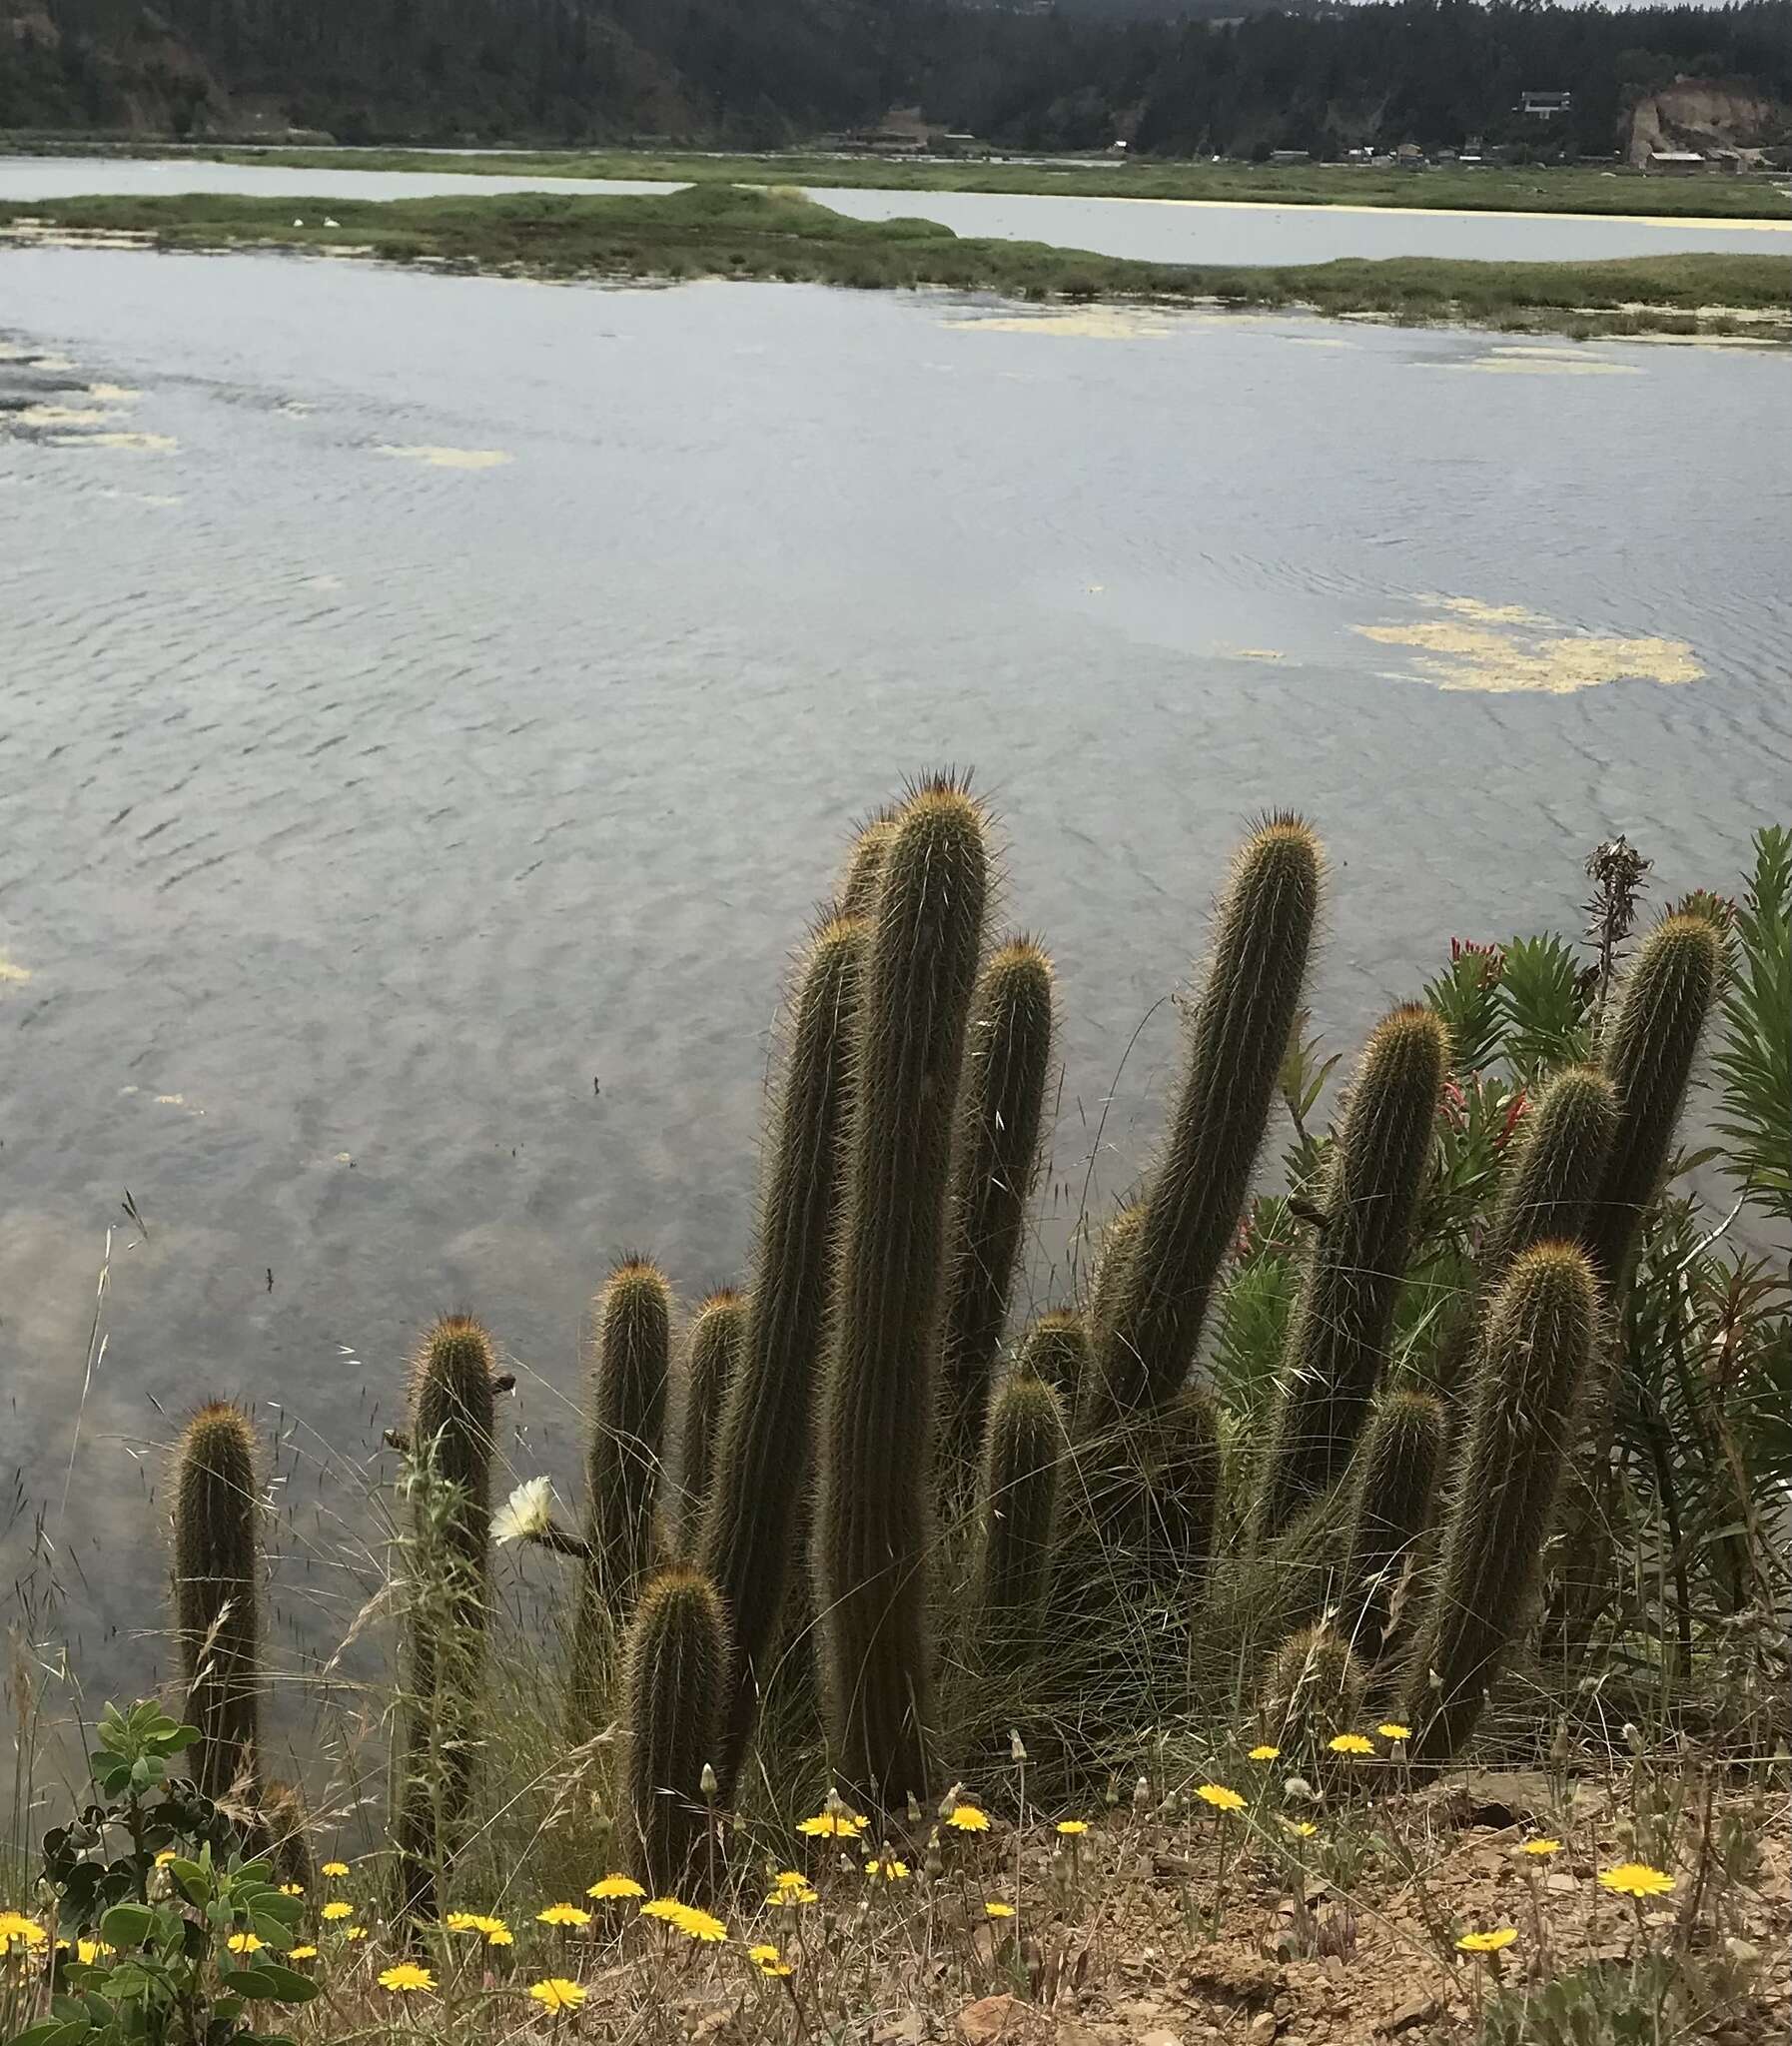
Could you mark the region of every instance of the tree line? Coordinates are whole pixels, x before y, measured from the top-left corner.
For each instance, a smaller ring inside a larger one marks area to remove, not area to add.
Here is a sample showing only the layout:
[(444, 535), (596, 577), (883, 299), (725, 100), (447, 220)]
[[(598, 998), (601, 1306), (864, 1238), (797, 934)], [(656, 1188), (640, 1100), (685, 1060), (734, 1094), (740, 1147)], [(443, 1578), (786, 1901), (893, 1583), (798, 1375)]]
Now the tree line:
[[(1457, 146), (1468, 136), (1596, 155), (1620, 147), (1621, 116), (1638, 95), (1681, 75), (1744, 80), (1777, 99), (1792, 99), (1792, 0), (1620, 9), (1520, 0), (1377, 0), (1358, 5), (1203, 0), (1065, 0), (1050, 12), (947, 4), (947, 0), (0, 0), (0, 128), (215, 134), (261, 125), (321, 130), (344, 141), (620, 143), (641, 136), (738, 146), (782, 146), (873, 119), (891, 104), (921, 104), (930, 119), (1016, 149), (1091, 149), (1124, 138), (1136, 149), (1178, 156), (1294, 146), (1328, 156), (1357, 144)], [(1543, 124), (1517, 111), (1524, 90), (1571, 93), (1572, 112)]]

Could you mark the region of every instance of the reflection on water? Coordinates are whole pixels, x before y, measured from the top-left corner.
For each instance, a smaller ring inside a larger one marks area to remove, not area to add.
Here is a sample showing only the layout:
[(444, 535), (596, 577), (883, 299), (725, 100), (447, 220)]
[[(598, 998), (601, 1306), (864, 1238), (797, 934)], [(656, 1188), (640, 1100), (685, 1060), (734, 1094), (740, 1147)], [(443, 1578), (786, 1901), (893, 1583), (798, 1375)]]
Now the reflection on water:
[[(1780, 356), (1595, 345), (1583, 357), (1632, 374), (1581, 380), (1433, 376), (1516, 346), (1482, 336), (1168, 316), (1148, 347), (1012, 331), (1013, 310), (945, 298), (737, 284), (662, 291), (535, 290), (336, 264), (33, 250), (0, 255), (6, 326), (0, 372), (0, 1353), (19, 1488), (3, 1567), (18, 1570), (40, 1503), (92, 1685), (116, 1691), (146, 1678), (160, 1575), (160, 1447), (197, 1396), (250, 1398), (276, 1434), (276, 1648), (286, 1661), (339, 1637), (373, 1580), (372, 1484), (409, 1344), (437, 1310), (476, 1307), (518, 1371), (504, 1462), (577, 1497), (576, 1344), (583, 1308), (616, 1253), (651, 1247), (687, 1298), (742, 1272), (779, 975), (855, 817), (928, 762), (974, 762), (1010, 843), (1003, 915), (1052, 941), (1064, 1001), (1064, 1086), (1030, 1289), (1056, 1298), (1089, 1158), (1098, 1201), (1124, 1189), (1148, 1147), (1176, 1033), (1167, 994), (1186, 974), (1229, 848), (1254, 810), (1297, 804), (1323, 827), (1337, 876), (1313, 1008), (1336, 1043), (1418, 982), (1449, 938), (1576, 921), (1584, 847), (1625, 828), (1654, 855), (1659, 896), (1734, 878), (1752, 824), (1784, 807), (1792, 617), (1781, 570), (1792, 367)], [(104, 1352), (84, 1397), (96, 1281), (113, 1224)], [(47, 424), (35, 408), (106, 413), (116, 424)]]
[[(1792, 254), (1792, 219), (1749, 221), (1404, 211), (1383, 208), (1326, 207), (965, 193), (816, 188), (810, 197), (857, 220), (919, 218), (943, 223), (962, 236), (1031, 240), (1118, 257), (1195, 264), (1308, 264), (1340, 258), (1447, 257), (1499, 261), (1589, 260), (1691, 252)], [(454, 197), (534, 191), (610, 195), (672, 191), (673, 184), (434, 172), (371, 172), (152, 160), (0, 157), (0, 199), (34, 200), (102, 193), (236, 193), (322, 200)]]

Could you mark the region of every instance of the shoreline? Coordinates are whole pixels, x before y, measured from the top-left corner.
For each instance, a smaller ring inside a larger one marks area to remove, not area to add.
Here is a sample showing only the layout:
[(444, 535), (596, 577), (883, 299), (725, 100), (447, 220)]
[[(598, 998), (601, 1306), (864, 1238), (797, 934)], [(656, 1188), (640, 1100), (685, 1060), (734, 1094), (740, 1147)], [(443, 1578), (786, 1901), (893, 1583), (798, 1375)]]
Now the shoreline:
[[(1661, 180), (1626, 168), (1429, 165), (1417, 170), (1319, 164), (1276, 166), (1170, 160), (912, 159), (794, 153), (788, 156), (615, 148), (484, 151), (383, 146), (132, 143), (95, 138), (62, 143), (0, 136), (0, 152), (51, 160), (86, 155), (166, 162), (194, 161), (369, 173), (420, 171), (466, 177), (523, 176), (590, 181), (976, 193), (1285, 210), (1315, 209), (1677, 225), (1694, 219), (1715, 225), (1792, 230), (1792, 205), (1780, 185), (1715, 179)], [(1633, 210), (1628, 197), (1639, 185), (1650, 191), (1650, 211)], [(1590, 203), (1616, 196), (1619, 206)]]
[(291, 216), (296, 200), (197, 195), (0, 204), (0, 246), (67, 246), (203, 252), (255, 249), (549, 281), (676, 283), (702, 278), (813, 283), (858, 289), (946, 288), (1036, 304), (1100, 304), (1245, 312), (1305, 312), (1324, 317), (1612, 339), (1642, 336), (1743, 339), (1770, 347), (1792, 342), (1791, 267), (1770, 254), (1653, 256), (1586, 262), (1500, 263), (1438, 258), (1345, 259), (1306, 266), (1183, 266), (1101, 256), (1037, 243), (960, 237), (938, 223), (910, 218), (868, 223), (835, 213), (807, 196), (709, 184), (649, 197), (540, 194), (398, 201), (329, 201), (341, 213), (310, 229)]

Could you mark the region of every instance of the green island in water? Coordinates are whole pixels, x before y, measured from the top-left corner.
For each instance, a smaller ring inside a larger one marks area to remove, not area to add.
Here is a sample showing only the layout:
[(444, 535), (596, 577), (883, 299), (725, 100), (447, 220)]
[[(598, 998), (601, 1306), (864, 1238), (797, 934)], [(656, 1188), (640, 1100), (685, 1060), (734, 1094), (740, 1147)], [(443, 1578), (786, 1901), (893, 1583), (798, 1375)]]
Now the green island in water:
[(666, 195), (601, 197), (537, 194), (370, 202), (200, 194), (160, 197), (100, 196), (0, 205), (0, 236), (18, 242), (124, 236), (164, 250), (275, 248), (549, 280), (782, 280), (868, 289), (939, 288), (1032, 300), (1174, 305), (1379, 318), (1409, 324), (1455, 323), (1584, 337), (1652, 334), (1792, 340), (1792, 263), (1775, 254), (1689, 254), (1579, 262), (1492, 262), (1431, 258), (1345, 259), (1301, 266), (1184, 265), (1118, 258), (1016, 240), (962, 237), (938, 222), (906, 218), (872, 223), (845, 218), (797, 191), (709, 182)]

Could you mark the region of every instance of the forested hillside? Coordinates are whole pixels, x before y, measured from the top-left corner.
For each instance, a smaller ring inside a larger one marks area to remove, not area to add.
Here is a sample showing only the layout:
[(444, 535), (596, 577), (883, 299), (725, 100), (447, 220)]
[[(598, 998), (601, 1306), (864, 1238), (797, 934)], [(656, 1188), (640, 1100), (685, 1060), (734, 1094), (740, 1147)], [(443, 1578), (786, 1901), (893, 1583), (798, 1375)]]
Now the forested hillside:
[[(1519, 1), (1421, 0), (1248, 13), (1198, 0), (1166, 19), (1172, 0), (1071, 0), (1052, 14), (943, 4), (943, 0), (0, 0), (0, 128), (214, 136), (320, 130), (345, 141), (618, 141), (640, 136), (773, 146), (874, 117), (892, 103), (921, 103), (930, 118), (1018, 148), (1100, 148), (1123, 136), (1139, 148), (1179, 154), (1294, 145), (1328, 155), (1360, 142), (1454, 144), (1471, 134), (1593, 153), (1618, 147), (1621, 116), (1638, 95), (1682, 75), (1750, 80), (1770, 98), (1792, 100), (1792, 0), (1611, 11)], [(1542, 124), (1515, 111), (1524, 89), (1572, 92), (1573, 113)]]

